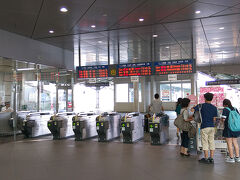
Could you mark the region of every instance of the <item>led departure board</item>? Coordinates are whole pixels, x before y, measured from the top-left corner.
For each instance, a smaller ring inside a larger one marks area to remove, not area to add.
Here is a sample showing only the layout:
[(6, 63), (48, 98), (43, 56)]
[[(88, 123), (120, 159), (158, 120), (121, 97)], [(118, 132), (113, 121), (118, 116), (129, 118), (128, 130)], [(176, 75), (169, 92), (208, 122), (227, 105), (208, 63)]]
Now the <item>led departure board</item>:
[(145, 76), (152, 75), (152, 63), (148, 62), (149, 63), (139, 63), (123, 64), (119, 64), (118, 67), (118, 75), (119, 77), (134, 76)]
[(193, 59), (189, 59), (187, 60), (179, 60), (163, 61), (154, 63), (154, 74), (157, 75), (177, 74), (189, 74), (194, 73), (196, 72), (195, 65), (195, 61)]
[(78, 77), (79, 78), (101, 78), (108, 77), (108, 66), (106, 65), (98, 65), (96, 66), (83, 66), (77, 67)]

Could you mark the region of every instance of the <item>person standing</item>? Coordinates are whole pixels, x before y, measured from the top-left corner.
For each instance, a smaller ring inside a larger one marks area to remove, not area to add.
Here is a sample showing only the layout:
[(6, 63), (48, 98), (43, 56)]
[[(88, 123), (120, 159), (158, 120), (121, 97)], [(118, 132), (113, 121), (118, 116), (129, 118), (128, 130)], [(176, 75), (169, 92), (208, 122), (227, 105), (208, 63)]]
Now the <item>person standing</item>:
[(10, 102), (6, 102), (4, 107), (2, 107), (1, 112), (13, 112), (13, 110), (10, 106)]
[[(182, 98), (178, 98), (178, 100), (176, 104), (176, 108), (175, 110), (177, 117), (180, 113), (182, 108), (181, 105), (183, 99)], [(178, 127), (177, 129), (177, 133), (176, 134), (179, 139), (179, 135), (180, 131)]]
[[(214, 95), (211, 93), (206, 93), (205, 95), (204, 93), (205, 102), (206, 103), (202, 104), (200, 111), (202, 119), (201, 126), (201, 138), (202, 146), (204, 153), (204, 158), (200, 159), (199, 162), (201, 163), (210, 164), (214, 164), (214, 157), (215, 147), (214, 134), (215, 136), (214, 121), (215, 121), (217, 116), (218, 116), (218, 112), (217, 108), (213, 105), (211, 103), (213, 99)], [(197, 105), (194, 109), (195, 111), (199, 111), (199, 105)], [(209, 155), (209, 149), (210, 151), (210, 158)]]
[[(229, 121), (230, 110), (232, 111), (236, 110), (238, 114), (239, 114), (238, 110), (232, 106), (231, 101), (227, 99), (224, 99), (223, 104), (224, 107), (222, 115), (222, 120), (224, 121), (224, 125), (223, 136), (224, 137), (226, 138), (227, 146), (228, 146), (229, 156), (226, 160), (226, 162), (231, 163), (240, 162), (239, 153), (239, 147), (237, 139), (240, 135), (240, 132), (234, 132), (230, 130), (228, 121)], [(235, 159), (234, 157), (233, 146), (235, 150)]]
[[(181, 140), (180, 155), (185, 156), (190, 156), (190, 154), (188, 152), (189, 140), (190, 140), (188, 135), (188, 131), (182, 131), (181, 134)], [(182, 98), (181, 106), (182, 108), (180, 114), (184, 115), (183, 116), (184, 121), (192, 121), (193, 119), (193, 117), (189, 115), (188, 108), (190, 103), (190, 99), (186, 98), (184, 98), (183, 100)]]
[(157, 115), (161, 114), (164, 110), (162, 103), (162, 101), (158, 98), (160, 97), (158, 93), (157, 92), (154, 96), (155, 99), (153, 101), (150, 105), (149, 108), (150, 111), (157, 116)]

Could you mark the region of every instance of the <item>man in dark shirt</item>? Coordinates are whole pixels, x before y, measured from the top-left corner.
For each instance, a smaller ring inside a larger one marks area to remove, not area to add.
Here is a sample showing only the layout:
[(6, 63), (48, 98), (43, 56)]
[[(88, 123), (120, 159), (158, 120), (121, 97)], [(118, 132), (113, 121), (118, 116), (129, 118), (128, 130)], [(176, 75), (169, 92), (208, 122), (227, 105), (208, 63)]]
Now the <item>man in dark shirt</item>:
[[(215, 131), (214, 126), (214, 122), (218, 114), (217, 108), (213, 105), (211, 103), (214, 95), (211, 93), (206, 93), (205, 95), (204, 93), (205, 102), (200, 108), (201, 118), (202, 116), (201, 129), (201, 138), (202, 146), (204, 153), (204, 158), (200, 159), (199, 162), (209, 164), (209, 163), (213, 164), (214, 162), (213, 158), (214, 156), (215, 146), (214, 137)], [(194, 108), (195, 111), (199, 111), (199, 105), (195, 107)], [(210, 156), (209, 158), (208, 152), (210, 149)]]

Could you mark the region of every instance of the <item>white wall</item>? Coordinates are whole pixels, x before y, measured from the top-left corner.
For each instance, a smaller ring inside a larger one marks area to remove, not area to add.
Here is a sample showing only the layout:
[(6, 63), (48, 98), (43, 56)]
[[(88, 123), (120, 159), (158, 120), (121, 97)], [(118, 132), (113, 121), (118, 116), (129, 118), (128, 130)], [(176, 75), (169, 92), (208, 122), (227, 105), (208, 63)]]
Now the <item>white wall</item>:
[(73, 52), (66, 50), (38, 41), (22, 36), (2, 30), (0, 30), (0, 56), (2, 57), (9, 58), (15, 60), (30, 62), (40, 64), (52, 66), (60, 68), (73, 69)]

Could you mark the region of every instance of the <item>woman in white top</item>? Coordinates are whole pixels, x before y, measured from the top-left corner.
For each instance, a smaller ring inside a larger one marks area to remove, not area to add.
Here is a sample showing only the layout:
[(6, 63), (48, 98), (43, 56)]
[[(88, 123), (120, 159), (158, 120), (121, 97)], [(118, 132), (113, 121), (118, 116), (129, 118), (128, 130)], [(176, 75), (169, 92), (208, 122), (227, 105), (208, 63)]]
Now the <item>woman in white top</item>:
[[(189, 156), (191, 155), (187, 152), (188, 150), (189, 142), (188, 131), (182, 131), (181, 134), (181, 142), (182, 140), (181, 144), (180, 153), (182, 156)], [(190, 103), (190, 99), (186, 98), (185, 97), (182, 101), (182, 105), (181, 103), (182, 108), (180, 113), (183, 114), (183, 117), (185, 121), (191, 121), (193, 120), (193, 116), (190, 116), (188, 110), (189, 105)]]

